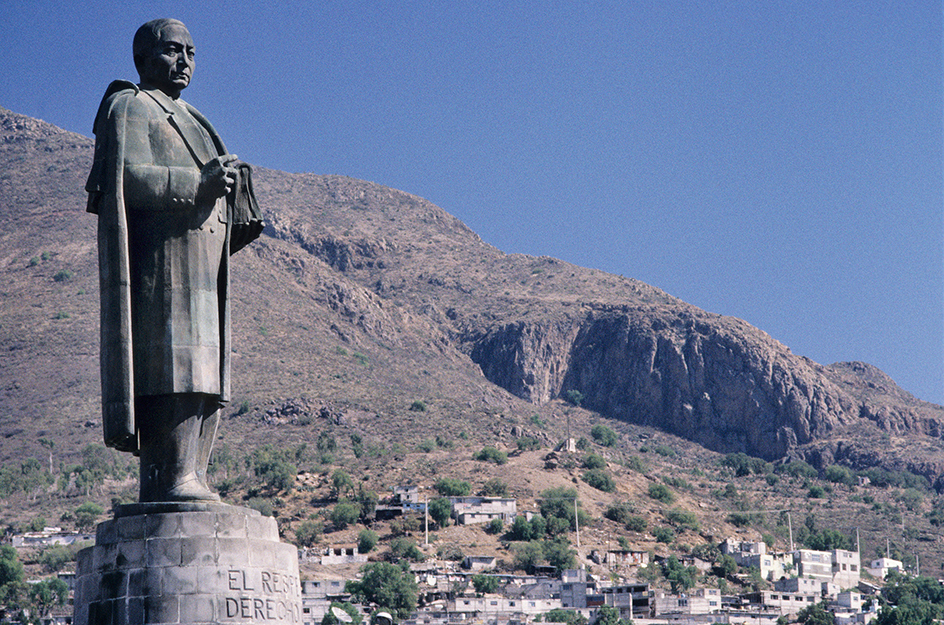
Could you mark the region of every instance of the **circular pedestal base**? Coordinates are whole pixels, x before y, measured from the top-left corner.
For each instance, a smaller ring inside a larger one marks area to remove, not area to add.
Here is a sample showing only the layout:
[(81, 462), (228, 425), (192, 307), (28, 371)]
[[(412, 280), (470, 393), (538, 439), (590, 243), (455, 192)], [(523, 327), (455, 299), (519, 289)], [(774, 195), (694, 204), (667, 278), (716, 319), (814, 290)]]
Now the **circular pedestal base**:
[(253, 510), (220, 504), (135, 504), (120, 507), (115, 518), (98, 526), (95, 546), (78, 553), (73, 625), (131, 625), (237, 623), (268, 623), (294, 625), (301, 623), (301, 600), (296, 547), (279, 542), (276, 521)]

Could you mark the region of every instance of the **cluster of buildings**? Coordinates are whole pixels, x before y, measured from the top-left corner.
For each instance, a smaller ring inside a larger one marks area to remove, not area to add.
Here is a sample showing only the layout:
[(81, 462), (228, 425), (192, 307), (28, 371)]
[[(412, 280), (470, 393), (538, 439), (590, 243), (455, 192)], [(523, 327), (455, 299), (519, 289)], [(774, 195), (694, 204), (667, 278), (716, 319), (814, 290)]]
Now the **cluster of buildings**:
[[(727, 594), (716, 588), (698, 588), (678, 594), (651, 588), (647, 582), (631, 581), (612, 575), (593, 576), (584, 569), (564, 571), (560, 577), (487, 573), (496, 565), (494, 557), (467, 557), (461, 566), (446, 561), (413, 565), (420, 592), (420, 608), (404, 625), (435, 625), (453, 623), (476, 625), (522, 625), (535, 621), (554, 609), (575, 610), (592, 622), (601, 607), (610, 606), (638, 625), (693, 625), (703, 623), (736, 623), (775, 625), (780, 617), (793, 618), (804, 608), (825, 601), (839, 625), (867, 624), (877, 616), (878, 603), (873, 596), (880, 588), (862, 580), (859, 553), (845, 550), (819, 551), (801, 549), (783, 553), (768, 553), (765, 543), (728, 540), (721, 544), (722, 553), (732, 556), (740, 566), (756, 569), (774, 588), (739, 594)], [(344, 593), (345, 580), (303, 581), (303, 625), (318, 625), (333, 601), (344, 602), (351, 598)], [(651, 563), (647, 552), (616, 550), (591, 553), (591, 558), (606, 568), (658, 566), (660, 558)], [(482, 572), (497, 579), (498, 591), (493, 594), (475, 594), (470, 578)], [(902, 570), (902, 563), (886, 558), (872, 561), (867, 569), (880, 578), (892, 570)], [(684, 565), (697, 565), (693, 559), (682, 559)]]
[[(436, 625), (453, 623), (467, 625), (522, 625), (544, 619), (547, 613), (557, 609), (579, 612), (592, 623), (601, 607), (608, 606), (617, 610), (621, 618), (631, 619), (638, 625), (692, 625), (704, 623), (744, 623), (754, 625), (775, 625), (781, 617), (793, 618), (804, 608), (826, 601), (838, 625), (866, 624), (875, 618), (878, 602), (872, 597), (880, 588), (861, 579), (862, 568), (859, 552), (837, 549), (830, 551), (799, 549), (787, 552), (768, 552), (766, 543), (728, 539), (720, 544), (721, 553), (732, 557), (739, 566), (770, 583), (773, 588), (733, 595), (714, 588), (697, 588), (678, 594), (651, 588), (648, 582), (629, 581), (626, 576), (645, 572), (646, 567), (661, 566), (660, 559), (647, 552), (622, 549), (590, 551), (587, 555), (603, 574), (595, 577), (585, 569), (567, 570), (555, 577), (551, 567), (539, 567), (535, 575), (495, 574), (496, 558), (489, 556), (467, 556), (461, 564), (444, 560), (412, 565), (419, 590), (419, 607), (415, 615), (401, 625)], [(453, 517), (458, 524), (487, 523), (496, 518), (509, 523), (518, 513), (514, 498), (467, 496), (450, 498)], [(302, 581), (302, 625), (319, 625), (333, 602), (349, 602), (350, 596), (345, 592), (346, 578)], [(367, 562), (367, 555), (358, 553), (356, 545), (334, 545), (313, 550), (299, 550), (300, 560), (328, 566)], [(57, 527), (13, 537), (14, 547), (41, 547), (93, 539), (91, 535), (61, 532)], [(392, 504), (378, 508), (378, 515), (390, 518), (410, 511), (423, 512), (426, 508), (415, 487), (397, 488)], [(882, 557), (865, 568), (875, 578), (882, 579), (891, 571), (903, 571), (902, 562)], [(480, 574), (495, 578), (497, 593), (476, 594), (471, 579)], [(694, 558), (681, 558), (680, 563), (706, 572), (712, 565)], [(65, 614), (49, 619), (49, 625), (69, 623)]]

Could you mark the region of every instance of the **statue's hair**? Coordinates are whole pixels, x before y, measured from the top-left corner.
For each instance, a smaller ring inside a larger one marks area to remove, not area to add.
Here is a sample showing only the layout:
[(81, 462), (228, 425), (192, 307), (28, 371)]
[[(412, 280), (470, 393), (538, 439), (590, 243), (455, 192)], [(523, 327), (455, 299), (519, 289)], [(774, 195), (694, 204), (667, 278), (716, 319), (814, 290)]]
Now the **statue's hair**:
[(139, 27), (134, 36), (132, 45), (134, 61), (136, 68), (139, 67), (145, 56), (149, 54), (156, 42), (160, 40), (161, 31), (167, 26), (178, 25), (187, 28), (184, 24), (178, 20), (169, 18), (160, 18), (148, 22)]

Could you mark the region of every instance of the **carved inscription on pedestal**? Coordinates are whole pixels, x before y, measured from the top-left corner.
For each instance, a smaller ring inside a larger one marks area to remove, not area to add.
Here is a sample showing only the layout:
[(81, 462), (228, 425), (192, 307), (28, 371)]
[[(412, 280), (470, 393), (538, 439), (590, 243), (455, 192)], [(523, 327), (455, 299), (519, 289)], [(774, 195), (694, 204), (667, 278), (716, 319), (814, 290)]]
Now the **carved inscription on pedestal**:
[(219, 612), (222, 617), (231, 621), (242, 621), (294, 623), (300, 622), (298, 597), (299, 581), (297, 577), (273, 571), (245, 569), (231, 569), (227, 571), (229, 595), (221, 598), (224, 604)]

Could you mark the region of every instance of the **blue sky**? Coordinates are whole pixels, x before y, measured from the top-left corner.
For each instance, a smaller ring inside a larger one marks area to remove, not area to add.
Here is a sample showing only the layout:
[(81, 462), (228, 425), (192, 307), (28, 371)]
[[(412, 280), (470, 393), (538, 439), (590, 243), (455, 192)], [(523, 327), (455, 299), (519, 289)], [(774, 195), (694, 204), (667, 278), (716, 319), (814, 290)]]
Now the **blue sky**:
[(505, 251), (555, 257), (642, 280), (705, 309), (745, 319), (817, 363), (859, 359), (877, 365), (919, 398), (944, 404), (944, 282), (942, 198), (942, 4), (934, 1), (773, 1), (469, 2), (100, 2), (92, 6), (6, 0), (0, 34), (7, 53), (7, 78), (0, 83), (0, 106), (88, 135), (103, 88), (114, 78), (135, 78), (129, 45), (136, 26), (154, 17), (176, 17), (187, 23), (198, 48), (194, 80), (183, 96), (212, 119), (232, 150), (248, 161), (272, 168), (359, 177), (423, 196), (466, 222), (488, 242)]

